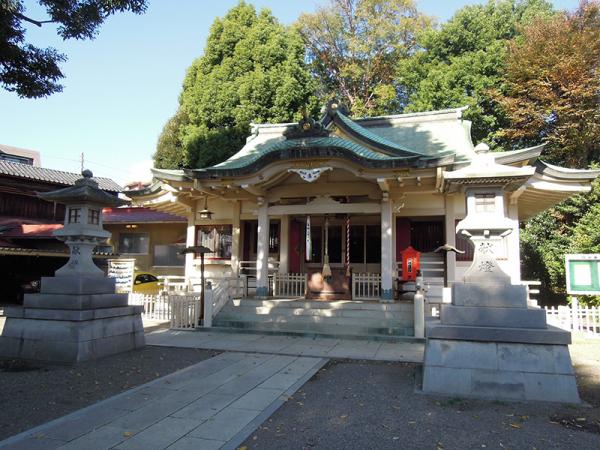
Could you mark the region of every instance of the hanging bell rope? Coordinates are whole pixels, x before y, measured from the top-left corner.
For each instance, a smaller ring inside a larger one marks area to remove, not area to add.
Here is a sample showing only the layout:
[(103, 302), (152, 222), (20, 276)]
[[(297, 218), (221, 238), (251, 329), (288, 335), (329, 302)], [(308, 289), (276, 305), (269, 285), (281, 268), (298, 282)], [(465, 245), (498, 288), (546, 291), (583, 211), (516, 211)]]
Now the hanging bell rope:
[(311, 225), (310, 216), (307, 216), (306, 223), (306, 241), (305, 239), (306, 252), (305, 257), (306, 261), (311, 261), (312, 248), (311, 231)]
[(346, 216), (346, 267), (346, 271), (345, 276), (349, 278), (350, 276), (350, 217), (348, 213)]
[(332, 275), (331, 269), (329, 264), (328, 245), (328, 231), (329, 221), (328, 216), (325, 216), (325, 244), (324, 263), (322, 271), (322, 275), (324, 278), (331, 277)]

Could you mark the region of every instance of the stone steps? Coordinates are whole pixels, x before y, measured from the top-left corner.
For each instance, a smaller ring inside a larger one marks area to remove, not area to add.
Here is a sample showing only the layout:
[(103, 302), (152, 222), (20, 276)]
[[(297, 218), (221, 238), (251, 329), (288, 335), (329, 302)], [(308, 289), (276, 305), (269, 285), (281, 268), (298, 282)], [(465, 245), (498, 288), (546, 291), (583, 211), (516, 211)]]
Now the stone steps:
[(402, 303), (380, 303), (372, 301), (351, 301), (347, 300), (329, 301), (313, 301), (301, 299), (274, 299), (262, 300), (247, 298), (246, 299), (234, 300), (234, 304), (241, 306), (266, 307), (283, 307), (313, 309), (328, 309), (359, 310), (382, 311), (396, 311), (413, 312), (413, 304), (408, 302)]
[(307, 335), (324, 335), (333, 337), (350, 336), (361, 338), (398, 337), (406, 338), (414, 336), (413, 323), (413, 305), (409, 303), (394, 303), (386, 304), (370, 302), (336, 301), (332, 302), (314, 301), (307, 301), (303, 299), (271, 299), (267, 300), (244, 299), (230, 301), (213, 320), (213, 326), (236, 329)]
[(370, 319), (381, 320), (395, 320), (402, 321), (408, 316), (412, 315), (412, 308), (407, 311), (379, 311), (367, 310), (345, 309), (316, 309), (306, 308), (260, 307), (247, 306), (243, 305), (236, 307), (229, 304), (222, 309), (222, 312), (235, 313), (240, 313), (248, 315), (263, 316), (289, 316), (302, 317), (307, 316), (325, 318), (338, 318), (359, 319), (366, 320)]

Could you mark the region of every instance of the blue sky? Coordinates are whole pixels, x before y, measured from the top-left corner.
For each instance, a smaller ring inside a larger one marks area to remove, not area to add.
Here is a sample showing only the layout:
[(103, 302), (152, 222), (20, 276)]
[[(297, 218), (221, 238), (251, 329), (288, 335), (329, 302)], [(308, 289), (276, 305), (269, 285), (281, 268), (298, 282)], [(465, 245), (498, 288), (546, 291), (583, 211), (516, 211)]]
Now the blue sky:
[[(151, 0), (145, 15), (120, 14), (109, 18), (94, 41), (63, 41), (57, 37), (52, 26), (28, 27), (27, 38), (34, 45), (54, 47), (68, 56), (68, 61), (61, 66), (65, 75), (63, 92), (44, 99), (27, 100), (0, 89), (0, 143), (40, 151), (43, 167), (79, 172), (79, 157), (83, 151), (87, 167), (96, 175), (110, 177), (120, 183), (146, 176), (158, 135), (167, 119), (175, 112), (185, 71), (194, 59), (201, 55), (210, 26), (215, 17), (224, 15), (238, 0)], [(328, 0), (248, 0), (258, 8), (267, 6), (283, 23), (290, 24), (303, 12), (310, 12)], [(462, 0), (422, 0), (418, 2), (421, 11), (445, 21), (462, 5), (482, 2)], [(43, 10), (32, 0), (25, 0), (28, 15), (36, 19), (45, 19)], [(577, 6), (578, 0), (554, 1), (557, 8), (571, 9)]]

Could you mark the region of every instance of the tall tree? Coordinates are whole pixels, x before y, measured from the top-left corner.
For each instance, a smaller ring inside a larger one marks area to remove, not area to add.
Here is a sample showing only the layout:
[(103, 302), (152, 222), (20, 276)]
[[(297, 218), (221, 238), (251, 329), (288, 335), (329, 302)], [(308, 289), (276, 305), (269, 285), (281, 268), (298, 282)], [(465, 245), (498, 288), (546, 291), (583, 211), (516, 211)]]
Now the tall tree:
[(40, 48), (26, 42), (24, 22), (41, 27), (45, 24), (58, 24), (57, 34), (64, 39), (93, 39), (104, 21), (114, 13), (128, 11), (140, 14), (146, 10), (146, 0), (37, 0), (46, 9), (48, 17), (40, 20), (28, 16), (23, 0), (0, 0), (0, 84), (8, 91), (16, 92), (19, 97), (32, 98), (44, 97), (63, 90), (60, 81), (64, 76), (59, 66), (67, 57), (53, 48)]
[(415, 35), (430, 23), (430, 19), (417, 11), (414, 0), (332, 0), (328, 6), (320, 8), (313, 14), (302, 14), (296, 24), (307, 46), (307, 56), (313, 73), (319, 81), (320, 93), (323, 98), (338, 97), (348, 104), (354, 116), (369, 115), (394, 112), (398, 109), (396, 85), (394, 81), (394, 65), (397, 60), (404, 58), (412, 52), (415, 46)]
[(312, 113), (316, 112), (317, 102), (314, 93), (314, 84), (304, 62), (304, 47), (301, 37), (295, 30), (284, 27), (273, 16), (269, 10), (264, 9), (257, 13), (254, 7), (242, 1), (222, 18), (217, 18), (211, 28), (203, 56), (193, 62), (186, 75), (180, 97), (179, 111), (167, 124), (159, 140), (154, 158), (156, 168), (203, 167), (221, 162), (241, 148), (250, 130), (250, 122), (284, 122), (300, 119), (302, 110), (306, 109)]
[(532, 142), (544, 140), (549, 143), (545, 156), (549, 161), (576, 167), (585, 167), (590, 163), (600, 161), (600, 5), (597, 1), (583, 1), (577, 10), (571, 13), (564, 12), (548, 20), (538, 19), (524, 29), (522, 38), (511, 43), (507, 61), (505, 94), (498, 97), (498, 101), (506, 111), (511, 123), (503, 132), (504, 136), (517, 141)]
[[(600, 3), (596, 2), (581, 2), (578, 9), (571, 13), (562, 13), (549, 20), (537, 20), (523, 30), (522, 37), (511, 44), (508, 58), (505, 95), (496, 95), (499, 102), (506, 110), (512, 125), (502, 131), (505, 136), (522, 143), (546, 141), (548, 145), (543, 157), (551, 162), (574, 167), (586, 167), (600, 162), (600, 79), (598, 75), (600, 68)], [(595, 180), (591, 193), (576, 196), (533, 218), (526, 225), (521, 235), (525, 276), (543, 279), (542, 290), (546, 297), (565, 297), (564, 253), (598, 252), (600, 248), (600, 235), (597, 230), (600, 219), (600, 180)]]
[(400, 100), (407, 112), (441, 109), (469, 105), (463, 116), (473, 122), (472, 134), (475, 141), (486, 140), (492, 147), (497, 143), (495, 134), (506, 122), (504, 113), (493, 100), (490, 90), (499, 87), (503, 82), (508, 41), (518, 35), (520, 27), (536, 17), (546, 17), (552, 14), (552, 5), (544, 0), (489, 0), (487, 4), (469, 5), (457, 11), (452, 18), (438, 28), (428, 29), (418, 36), (420, 50), (407, 59), (397, 61), (397, 82), (400, 86)]

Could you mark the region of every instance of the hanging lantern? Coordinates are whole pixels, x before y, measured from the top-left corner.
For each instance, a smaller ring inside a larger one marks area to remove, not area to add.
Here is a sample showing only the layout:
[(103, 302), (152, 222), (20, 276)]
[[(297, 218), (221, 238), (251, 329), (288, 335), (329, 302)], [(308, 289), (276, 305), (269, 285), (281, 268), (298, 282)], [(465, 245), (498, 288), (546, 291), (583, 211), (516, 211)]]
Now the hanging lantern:
[(213, 213), (208, 209), (207, 200), (207, 196), (205, 196), (204, 208), (199, 213), (199, 217), (202, 219), (211, 219)]
[(311, 229), (311, 227), (310, 216), (307, 216), (306, 225), (306, 251), (305, 258), (306, 256), (306, 261), (310, 261), (311, 260), (312, 250)]
[(329, 220), (327, 216), (325, 218), (325, 241), (324, 245), (325, 249), (324, 258), (324, 263), (322, 271), (322, 276), (325, 278), (330, 277), (333, 275), (332, 274), (329, 262), (328, 247), (328, 230)]

